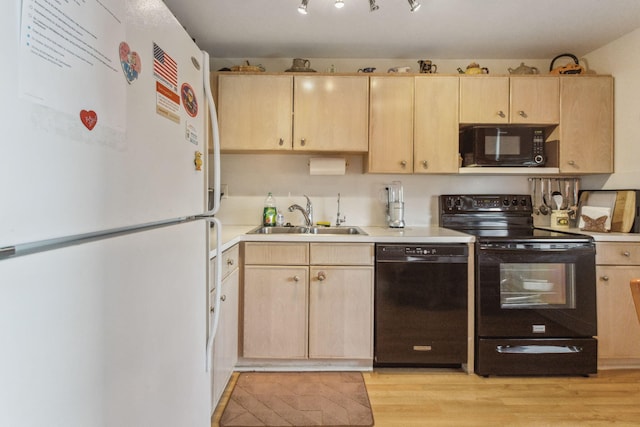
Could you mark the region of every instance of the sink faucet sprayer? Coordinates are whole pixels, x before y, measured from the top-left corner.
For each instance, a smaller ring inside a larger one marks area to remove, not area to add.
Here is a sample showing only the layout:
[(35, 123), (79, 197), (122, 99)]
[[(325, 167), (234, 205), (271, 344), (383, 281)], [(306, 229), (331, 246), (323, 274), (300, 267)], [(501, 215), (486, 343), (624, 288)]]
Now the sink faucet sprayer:
[(340, 215), (340, 193), (338, 193), (337, 204), (337, 211), (336, 226), (339, 226), (346, 221), (346, 215), (341, 218)]
[(289, 212), (293, 212), (295, 210), (299, 210), (303, 215), (305, 220), (306, 226), (311, 227), (313, 224), (313, 209), (312, 204), (308, 196), (304, 195), (307, 201), (306, 206), (306, 210), (296, 203), (288, 207)]

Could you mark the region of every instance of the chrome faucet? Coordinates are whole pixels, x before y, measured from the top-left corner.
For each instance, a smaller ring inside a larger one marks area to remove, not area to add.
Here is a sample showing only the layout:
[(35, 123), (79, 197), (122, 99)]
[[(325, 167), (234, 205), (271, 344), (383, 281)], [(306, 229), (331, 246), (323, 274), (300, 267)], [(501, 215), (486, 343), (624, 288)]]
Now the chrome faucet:
[(306, 210), (296, 203), (288, 207), (289, 212), (293, 212), (295, 210), (299, 210), (303, 215), (305, 220), (306, 226), (311, 227), (313, 224), (313, 209), (312, 204), (308, 196), (304, 195), (307, 201), (306, 206)]

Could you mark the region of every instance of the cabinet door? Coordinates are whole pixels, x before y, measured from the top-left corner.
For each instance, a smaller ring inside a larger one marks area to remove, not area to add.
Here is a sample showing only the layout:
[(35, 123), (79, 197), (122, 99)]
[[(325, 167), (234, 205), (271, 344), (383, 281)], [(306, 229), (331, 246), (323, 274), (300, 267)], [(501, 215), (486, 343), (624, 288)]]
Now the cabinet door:
[(294, 139), (293, 146), (295, 150), (345, 152), (368, 152), (368, 76), (296, 76), (294, 80)]
[(558, 124), (560, 119), (559, 82), (559, 78), (554, 76), (519, 76), (510, 78), (510, 95), (511, 99), (510, 108), (510, 122), (518, 124)]
[(243, 356), (249, 358), (307, 358), (307, 312), (308, 290), (308, 267), (291, 267), (245, 266), (244, 287), (244, 314)]
[(218, 100), (217, 109), (219, 126), (221, 150), (231, 151), (254, 150), (292, 150), (292, 127), (293, 77), (288, 75), (218, 75)]
[(310, 268), (309, 334), (309, 358), (330, 358), (371, 359), (373, 355), (373, 267), (355, 267), (318, 266)]
[(368, 172), (373, 173), (411, 173), (413, 169), (413, 131), (414, 81), (412, 77), (392, 77), (370, 77), (369, 141)]
[(454, 173), (458, 171), (459, 148), (458, 91), (459, 78), (448, 76), (415, 77), (415, 124), (414, 147), (414, 173)]
[(609, 76), (568, 76), (560, 78), (561, 113), (560, 122), (559, 160), (559, 168), (561, 173), (613, 173), (613, 79)]
[(237, 268), (222, 282), (219, 324), (213, 347), (212, 409), (216, 407), (224, 391), (234, 369), (238, 358), (238, 315), (239, 293), (239, 271)]
[(460, 85), (460, 123), (471, 124), (479, 124), (483, 123), (494, 124), (508, 123), (509, 119), (509, 77), (469, 76), (459, 77)]
[(640, 266), (597, 266), (597, 273), (598, 349), (599, 365), (606, 365), (611, 366), (620, 365), (624, 366), (629, 365), (640, 366), (640, 324), (637, 318), (629, 284), (632, 278), (640, 277)]

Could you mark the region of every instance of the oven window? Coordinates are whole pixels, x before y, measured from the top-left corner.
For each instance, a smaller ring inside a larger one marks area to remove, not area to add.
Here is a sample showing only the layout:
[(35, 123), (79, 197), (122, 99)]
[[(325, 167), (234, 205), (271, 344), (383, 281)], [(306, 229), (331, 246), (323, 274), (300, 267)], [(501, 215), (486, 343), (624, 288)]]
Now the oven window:
[(521, 309), (526, 308), (571, 309), (575, 308), (576, 275), (575, 264), (559, 263), (501, 263), (500, 268), (500, 294), (501, 308), (508, 309)]

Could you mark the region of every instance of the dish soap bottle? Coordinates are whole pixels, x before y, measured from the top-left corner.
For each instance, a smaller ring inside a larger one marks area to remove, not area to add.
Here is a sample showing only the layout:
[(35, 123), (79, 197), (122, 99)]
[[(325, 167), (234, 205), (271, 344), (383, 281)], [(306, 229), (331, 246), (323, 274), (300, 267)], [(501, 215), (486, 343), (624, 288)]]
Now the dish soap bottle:
[(263, 218), (263, 226), (276, 226), (276, 219), (277, 213), (275, 199), (270, 191), (264, 203)]

